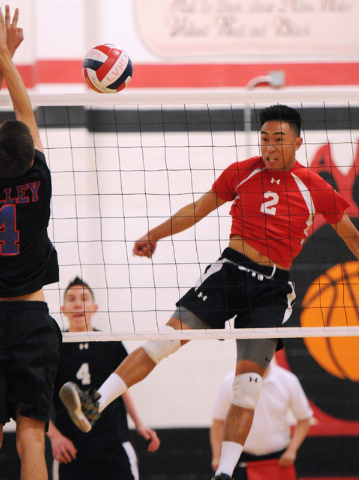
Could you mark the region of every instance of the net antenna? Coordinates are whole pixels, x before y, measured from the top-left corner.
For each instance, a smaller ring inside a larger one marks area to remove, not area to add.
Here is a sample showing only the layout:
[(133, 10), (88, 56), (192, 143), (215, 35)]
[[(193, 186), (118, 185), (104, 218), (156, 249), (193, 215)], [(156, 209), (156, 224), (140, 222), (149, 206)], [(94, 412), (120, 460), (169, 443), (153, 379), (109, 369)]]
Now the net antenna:
[[(295, 89), (278, 90), (197, 89), (179, 90), (128, 90), (116, 95), (101, 95), (94, 93), (53, 95), (32, 94), (31, 99), (37, 110), (37, 117), (53, 179), (52, 219), (49, 232), (60, 256), (60, 284), (46, 287), (46, 296), (51, 312), (62, 328), (66, 330), (66, 320), (61, 313), (62, 295), (69, 281), (79, 274), (93, 289), (99, 309), (94, 322), (99, 331), (82, 334), (64, 334), (64, 341), (115, 340), (142, 340), (159, 338), (190, 339), (262, 338), (271, 337), (349, 336), (359, 334), (359, 306), (356, 299), (346, 295), (346, 285), (356, 283), (356, 275), (335, 280), (336, 295), (342, 299), (341, 305), (319, 300), (312, 308), (316, 319), (311, 326), (301, 326), (301, 314), (306, 290), (331, 267), (353, 261), (344, 247), (336, 248), (330, 263), (310, 258), (294, 265), (292, 273), (302, 292), (294, 308), (291, 322), (279, 329), (234, 329), (232, 319), (225, 330), (198, 330), (160, 333), (159, 328), (167, 322), (175, 308), (175, 303), (196, 281), (206, 266), (216, 260), (228, 243), (230, 227), (229, 204), (225, 205), (187, 231), (160, 241), (152, 260), (132, 256), (133, 243), (146, 232), (210, 189), (215, 178), (231, 163), (259, 154), (257, 112), (265, 106), (280, 103), (299, 109), (302, 114), (304, 143), (297, 160), (309, 167), (322, 150), (330, 149), (330, 162), (323, 165), (321, 173), (339, 182), (338, 189), (343, 192), (347, 187), (345, 174), (355, 171), (359, 133), (359, 88)], [(353, 218), (359, 217), (354, 190), (349, 214)], [(326, 322), (327, 312), (334, 307), (336, 322)], [(250, 132), (245, 117), (246, 105), (251, 105)], [(323, 225), (319, 220), (311, 233), (313, 239)], [(2, 110), (10, 108), (10, 102), (5, 95), (2, 101)], [(321, 289), (327, 289), (327, 284), (318, 287), (321, 300)]]

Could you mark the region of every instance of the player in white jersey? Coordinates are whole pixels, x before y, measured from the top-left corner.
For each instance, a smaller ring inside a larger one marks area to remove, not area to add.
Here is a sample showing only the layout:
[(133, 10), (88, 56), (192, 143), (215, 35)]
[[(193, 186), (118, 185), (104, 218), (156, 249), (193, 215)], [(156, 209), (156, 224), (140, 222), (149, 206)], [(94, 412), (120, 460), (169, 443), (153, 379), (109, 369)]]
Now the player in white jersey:
[[(348, 203), (319, 176), (296, 163), (296, 151), (302, 146), (300, 114), (294, 109), (283, 105), (274, 105), (260, 111), (260, 138), (261, 156), (233, 164), (224, 171), (208, 192), (147, 233), (135, 243), (133, 254), (150, 258), (155, 251), (158, 240), (186, 230), (228, 201), (232, 202), (232, 228), (228, 247), (217, 261), (207, 267), (195, 286), (177, 302), (177, 308), (165, 327), (167, 331), (204, 328), (223, 328), (226, 321), (235, 316), (235, 328), (260, 327), (280, 327), (289, 319), (295, 297), (294, 286), (289, 280), (289, 266), (299, 252), (315, 213), (321, 213), (343, 239), (356, 257), (359, 258), (359, 233), (345, 213)], [(237, 340), (237, 360), (232, 403), (225, 423), (220, 462), (214, 480), (230, 480), (251, 427), (264, 373), (281, 342), (273, 338), (267, 339)], [(75, 423), (83, 430), (90, 430), (93, 423), (107, 405), (133, 385), (144, 379), (162, 359), (178, 349), (188, 341), (157, 340), (148, 342), (130, 354), (98, 390), (101, 398), (97, 401), (90, 397), (84, 397), (73, 384), (65, 384), (61, 392), (62, 399)]]
[[(279, 470), (283, 474), (288, 471), (294, 474), (294, 463), (296, 459), (298, 450), (307, 435), (313, 413), (299, 380), (293, 373), (271, 362), (263, 377), (263, 384), (256, 408), (252, 427), (246, 440), (241, 458), (233, 473), (234, 480), (247, 480), (246, 466), (254, 461), (257, 466), (261, 466), (262, 471), (266, 478), (271, 478), (272, 461), (268, 466), (268, 460), (277, 461), (277, 468), (284, 469), (289, 466), (289, 470)], [(213, 409), (213, 419), (210, 431), (210, 436), (212, 451), (212, 468), (216, 471), (219, 463), (224, 424), (225, 419), (233, 397), (232, 386), (235, 375), (234, 371), (225, 376), (220, 387)], [(292, 432), (292, 426), (293, 422), (295, 424)]]

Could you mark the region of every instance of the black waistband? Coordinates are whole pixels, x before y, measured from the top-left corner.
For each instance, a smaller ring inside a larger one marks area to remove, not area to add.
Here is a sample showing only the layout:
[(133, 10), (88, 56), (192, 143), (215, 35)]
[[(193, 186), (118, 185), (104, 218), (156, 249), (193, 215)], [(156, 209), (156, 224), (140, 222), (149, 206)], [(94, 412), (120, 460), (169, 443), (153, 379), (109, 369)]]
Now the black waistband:
[(23, 311), (36, 311), (49, 312), (48, 306), (46, 302), (40, 301), (0, 301), (0, 312)]
[(262, 265), (252, 261), (251, 259), (237, 251), (229, 247), (227, 247), (223, 252), (220, 258), (225, 258), (237, 264), (249, 269), (257, 272), (266, 276), (278, 279), (289, 280), (289, 271), (281, 269), (277, 267), (275, 268), (270, 266)]
[(239, 466), (242, 463), (246, 462), (255, 461), (261, 460), (261, 461), (265, 460), (280, 459), (283, 454), (286, 450), (287, 449), (284, 449), (279, 451), (264, 455), (254, 455), (246, 452), (242, 452), (239, 462)]

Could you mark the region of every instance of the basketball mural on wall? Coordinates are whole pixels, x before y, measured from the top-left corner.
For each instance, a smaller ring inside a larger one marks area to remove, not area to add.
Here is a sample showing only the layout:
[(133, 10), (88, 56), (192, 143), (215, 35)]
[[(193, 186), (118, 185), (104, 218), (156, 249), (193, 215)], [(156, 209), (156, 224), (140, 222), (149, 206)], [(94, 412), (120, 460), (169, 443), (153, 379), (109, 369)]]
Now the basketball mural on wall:
[[(297, 297), (290, 322), (290, 326), (316, 327), (321, 326), (359, 326), (359, 263), (346, 245), (330, 225), (326, 224), (323, 219), (318, 218), (313, 226), (311, 234), (298, 257), (294, 261), (291, 270), (291, 278), (295, 282)], [(314, 405), (326, 414), (337, 419), (359, 422), (359, 364), (358, 357), (359, 337), (329, 337), (286, 339), (285, 344), (286, 359), (290, 368), (299, 378), (307, 395)], [(359, 163), (359, 148), (352, 168), (347, 175), (343, 175), (333, 162), (329, 144), (320, 148), (312, 162), (311, 167), (347, 199), (351, 206), (347, 212), (358, 229), (359, 227), (358, 209), (359, 201), (358, 189)]]
[[(353, 261), (335, 265), (314, 281), (309, 287), (302, 302), (302, 309), (300, 321), (302, 327), (336, 327), (345, 325), (352, 326), (359, 326), (359, 288), (359, 261)], [(306, 348), (319, 365), (332, 375), (343, 380), (347, 379), (355, 382), (359, 382), (359, 364), (358, 360), (359, 344), (359, 337), (305, 337), (304, 341)]]

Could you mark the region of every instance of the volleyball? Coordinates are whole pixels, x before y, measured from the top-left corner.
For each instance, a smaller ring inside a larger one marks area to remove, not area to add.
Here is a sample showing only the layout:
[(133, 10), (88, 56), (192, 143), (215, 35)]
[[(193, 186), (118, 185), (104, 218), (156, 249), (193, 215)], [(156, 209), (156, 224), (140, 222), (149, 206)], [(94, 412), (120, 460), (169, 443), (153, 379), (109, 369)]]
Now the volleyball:
[(132, 63), (127, 52), (115, 45), (111, 44), (103, 44), (92, 48), (87, 54), (83, 62), (82, 71), (84, 79), (90, 88), (99, 93), (115, 93), (124, 89), (132, 79), (133, 69)]

